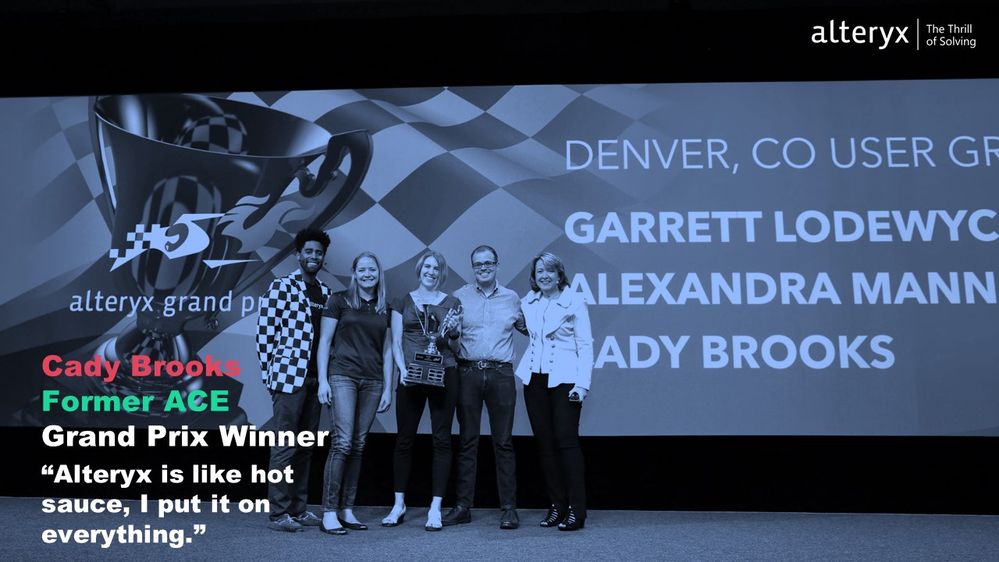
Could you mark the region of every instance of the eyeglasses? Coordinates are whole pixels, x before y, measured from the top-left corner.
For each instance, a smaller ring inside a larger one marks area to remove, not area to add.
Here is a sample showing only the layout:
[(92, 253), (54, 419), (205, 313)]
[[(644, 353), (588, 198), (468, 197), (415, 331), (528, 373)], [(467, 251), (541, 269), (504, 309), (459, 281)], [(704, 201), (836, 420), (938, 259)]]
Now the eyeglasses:
[(493, 269), (497, 266), (497, 262), (493, 261), (489, 261), (485, 262), (473, 262), (472, 265), (473, 269), (478, 270), (489, 270)]

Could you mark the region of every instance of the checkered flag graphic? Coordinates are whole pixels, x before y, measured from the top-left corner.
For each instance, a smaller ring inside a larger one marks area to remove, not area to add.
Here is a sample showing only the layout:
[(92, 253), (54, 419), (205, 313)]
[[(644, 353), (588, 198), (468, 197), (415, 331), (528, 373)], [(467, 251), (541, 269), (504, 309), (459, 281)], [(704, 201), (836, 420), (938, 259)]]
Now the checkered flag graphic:
[(181, 146), (214, 152), (233, 154), (247, 154), (246, 142), (247, 134), (245, 125), (235, 115), (227, 114), (206, 116), (198, 119), (185, 126), (175, 140), (174, 143)]
[(126, 234), (126, 241), (132, 243), (131, 247), (122, 249), (111, 249), (108, 254), (111, 259), (128, 261), (135, 257), (152, 248), (152, 244), (151, 239), (146, 235), (161, 228), (158, 224), (150, 225), (148, 230), (145, 224), (139, 224), (130, 232)]
[[(500, 270), (500, 282), (509, 283), (523, 274), (533, 256), (562, 238), (562, 223), (571, 209), (587, 208), (594, 212), (633, 204), (648, 193), (628, 191), (628, 185), (589, 170), (567, 171), (563, 147), (567, 134), (587, 136), (622, 133), (644, 116), (665, 105), (664, 97), (650, 95), (637, 86), (556, 86), (425, 88), (290, 92), (246, 92), (230, 94), (230, 99), (271, 107), (312, 120), (333, 132), (364, 128), (373, 135), (374, 153), (368, 175), (351, 205), (327, 228), (337, 247), (328, 258), (328, 269), (345, 285), (349, 280), (351, 258), (362, 251), (375, 251), (385, 267), (390, 290), (395, 291), (412, 284), (411, 269), (418, 254), (431, 247), (449, 256), (463, 256), (479, 242), (495, 246), (508, 266)], [(448, 291), (471, 280), (471, 273), (460, 267), (450, 270)], [(582, 267), (608, 267), (604, 258), (587, 249)]]

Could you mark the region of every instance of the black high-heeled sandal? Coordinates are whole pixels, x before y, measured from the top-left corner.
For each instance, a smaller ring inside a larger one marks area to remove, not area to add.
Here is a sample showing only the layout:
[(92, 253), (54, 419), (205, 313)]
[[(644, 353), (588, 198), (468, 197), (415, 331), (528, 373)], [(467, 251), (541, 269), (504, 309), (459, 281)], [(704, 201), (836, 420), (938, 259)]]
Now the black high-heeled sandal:
[(569, 506), (568, 513), (563, 521), (558, 526), (559, 531), (575, 531), (584, 528), (586, 515), (584, 514), (577, 514), (576, 510), (571, 506)]
[(327, 528), (322, 520), (320, 523), (320, 531), (326, 534), (335, 535), (339, 536), (348, 534), (348, 530), (344, 527), (332, 528)]
[(388, 516), (382, 519), (381, 526), (384, 527), (395, 527), (403, 523), (405, 519), (406, 511), (405, 505), (395, 520), (393, 520)]
[(546, 517), (540, 522), (540, 526), (545, 528), (554, 527), (560, 524), (566, 518), (566, 509), (553, 504), (552, 504), (547, 513)]

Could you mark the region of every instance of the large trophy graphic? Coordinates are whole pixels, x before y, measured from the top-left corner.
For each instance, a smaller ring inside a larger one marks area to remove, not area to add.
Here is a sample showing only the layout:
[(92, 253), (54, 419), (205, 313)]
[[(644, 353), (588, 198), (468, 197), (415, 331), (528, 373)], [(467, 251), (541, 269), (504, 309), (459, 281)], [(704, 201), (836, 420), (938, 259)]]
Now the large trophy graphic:
[(437, 340), (443, 338), (452, 327), (461, 312), (461, 307), (448, 309), (441, 320), (434, 314), (435, 310), (443, 308), (429, 305), (423, 305), (423, 309), (417, 313), (423, 335), (429, 339), (425, 351), (415, 353), (413, 358), (409, 360), (403, 378), (408, 383), (441, 387), (445, 386), (444, 378), (445, 370), (443, 362), (443, 356), (438, 349)]
[[(269, 108), (206, 95), (110, 95), (94, 99), (91, 123), (95, 154), (109, 210), (112, 238), (109, 266), (120, 293), (142, 299), (143, 304), (130, 324), (98, 346), (97, 355), (122, 361), (121, 372), (129, 373), (134, 355), (148, 356), (151, 361), (187, 361), (197, 359), (187, 335), (197, 318), (201, 328), (218, 329), (217, 314), (169, 305), (187, 301), (216, 303), (248, 290), (292, 251), (288, 234), (307, 227), (322, 228), (341, 212), (357, 191), (367, 171), (372, 152), (370, 135), (364, 130), (334, 135), (310, 121)], [(107, 394), (154, 396), (149, 422), (205, 426), (246, 421), (242, 412), (163, 415), (161, 405), (170, 394), (222, 388), (230, 389), (230, 406), (237, 405), (240, 385), (228, 377), (119, 377), (113, 383), (89, 382), (93, 389)], [(256, 380), (255, 365), (242, 365), (242, 380)], [(339, 170), (349, 159), (349, 173)], [(286, 238), (274, 243), (278, 233)]]

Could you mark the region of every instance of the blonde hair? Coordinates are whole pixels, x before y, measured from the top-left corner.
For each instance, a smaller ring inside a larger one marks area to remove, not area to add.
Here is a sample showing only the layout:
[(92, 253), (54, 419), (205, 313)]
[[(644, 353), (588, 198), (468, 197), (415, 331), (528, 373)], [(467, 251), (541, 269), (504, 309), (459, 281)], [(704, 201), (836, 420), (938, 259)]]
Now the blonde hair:
[(536, 282), (536, 268), (539, 261), (544, 265), (546, 269), (552, 269), (558, 273), (558, 286), (560, 290), (570, 285), (562, 261), (556, 256), (549, 252), (543, 252), (535, 257), (531, 262), (530, 275), (530, 286), (533, 291), (538, 291), (540, 290)]
[(375, 293), (376, 301), (376, 312), (380, 314), (385, 313), (387, 309), (384, 271), (377, 256), (373, 252), (364, 251), (354, 258), (351, 269), (352, 273), (347, 291), (346, 300), (349, 306), (356, 310), (360, 308), (360, 291), (355, 274), (358, 262), (363, 258), (369, 258), (373, 260), (378, 270), (378, 280)]

